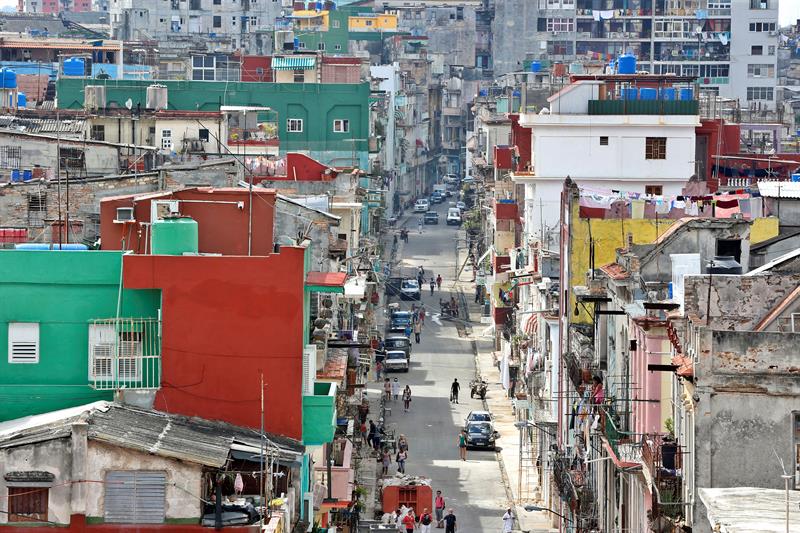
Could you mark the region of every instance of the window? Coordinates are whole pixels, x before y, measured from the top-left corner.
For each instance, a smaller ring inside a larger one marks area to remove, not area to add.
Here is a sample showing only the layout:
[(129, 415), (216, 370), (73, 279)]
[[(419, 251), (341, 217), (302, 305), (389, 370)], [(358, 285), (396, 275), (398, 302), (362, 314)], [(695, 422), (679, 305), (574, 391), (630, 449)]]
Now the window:
[(774, 65), (766, 64), (748, 64), (748, 77), (752, 78), (767, 77), (774, 77)]
[(750, 101), (763, 100), (772, 101), (774, 98), (774, 88), (770, 87), (747, 87), (747, 100)]
[(336, 29), (340, 28), (340, 21), (338, 20), (333, 20), (331, 23), (332, 28)]
[(307, 49), (306, 48), (306, 44), (302, 41), (299, 41), (298, 44), (298, 49), (303, 50)]
[(574, 31), (574, 23), (573, 19), (567, 18), (548, 18), (546, 27), (548, 32), (561, 33), (571, 32)]
[(237, 18), (236, 16), (232, 16), (231, 19), (231, 24), (232, 26), (236, 26)]
[(294, 83), (304, 83), (305, 81), (305, 71), (300, 69), (298, 70), (294, 70), (293, 73), (293, 79)]
[(663, 193), (663, 186), (659, 185), (648, 185), (646, 186), (645, 187), (645, 193), (646, 195), (655, 196), (661, 196)]
[(199, 129), (198, 136), (201, 141), (208, 142), (210, 137), (209, 130), (204, 128), (200, 128), (202, 129)]
[(32, 322), (8, 322), (8, 362), (18, 364), (34, 364), (39, 362), (39, 324)]
[(349, 126), (349, 120), (345, 119), (337, 119), (333, 121), (333, 131), (336, 133), (346, 133), (350, 131)]
[(763, 46), (759, 45), (753, 45), (755, 46), (751, 46), (751, 55), (763, 55)]
[(221, 5), (221, 0), (213, 0), (213, 5)]
[(773, 23), (765, 22), (751, 22), (749, 25), (749, 31), (754, 32), (772, 32), (776, 30), (776, 23), (772, 22)]
[(168, 129), (164, 129), (161, 133), (162, 140), (161, 141), (161, 148), (164, 150), (172, 150), (173, 146), (172, 132)]
[(201, 4), (201, 0), (190, 0), (190, 9), (193, 10), (201, 10), (202, 8)]
[(464, 8), (462, 7), (456, 7), (456, 20), (463, 20), (464, 18)]
[(0, 149), (0, 168), (11, 169), (19, 169), (21, 165), (21, 147), (17, 146), (2, 146)]
[(323, 42), (319, 42), (318, 45), (318, 50), (324, 51), (326, 47), (325, 43)]
[(163, 523), (165, 519), (166, 481), (166, 473), (162, 471), (108, 471), (105, 476), (104, 493), (104, 518), (106, 523)]
[(91, 125), (91, 139), (94, 140), (105, 141), (105, 130), (104, 125)]
[(334, 44), (334, 50), (339, 51), (341, 51), (342, 48), (340, 44), (336, 44), (335, 46)]
[(221, 28), (221, 16), (214, 15), (213, 18), (212, 24), (213, 28)]
[(741, 259), (741, 239), (718, 239), (716, 242), (716, 256), (732, 256), (738, 263)]
[(27, 201), (28, 213), (28, 225), (31, 227), (44, 227), (44, 222), (47, 212), (47, 197), (45, 192), (36, 192), (28, 195)]
[(666, 145), (667, 139), (663, 137), (646, 137), (646, 143), (645, 158), (653, 160), (658, 159), (666, 159)]
[(608, 136), (601, 136), (599, 139), (599, 144), (602, 146), (608, 146), (609, 144), (609, 140)]
[(287, 132), (303, 132), (303, 119), (287, 119)]
[(85, 170), (85, 157), (84, 150), (76, 148), (59, 148), (59, 154), (60, 164), (62, 169), (77, 171)]
[(773, 45), (769, 45), (771, 46), (768, 46), (768, 55), (773, 56), (775, 55), (775, 48), (777, 48)]
[(371, 26), (373, 25), (373, 21), (371, 20), (366, 20), (365, 23), (366, 26)]
[(750, 9), (759, 10), (768, 10), (769, 8), (769, 1), (767, 0), (750, 0)]
[(216, 58), (212, 55), (199, 55), (195, 56), (192, 56), (192, 80), (201, 80), (211, 81), (215, 80), (215, 64)]
[(8, 522), (48, 522), (48, 515), (49, 488), (38, 486), (8, 486)]

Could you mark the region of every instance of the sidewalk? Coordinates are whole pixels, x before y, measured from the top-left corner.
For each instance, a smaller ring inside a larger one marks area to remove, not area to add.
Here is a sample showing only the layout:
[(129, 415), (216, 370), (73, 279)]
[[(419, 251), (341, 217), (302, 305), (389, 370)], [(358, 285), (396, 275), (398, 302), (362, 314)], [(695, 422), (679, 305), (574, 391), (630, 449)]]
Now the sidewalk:
[[(498, 457), (501, 467), (507, 495), (512, 504), (518, 520), (517, 529), (534, 533), (547, 533), (559, 531), (552, 527), (551, 516), (546, 511), (528, 512), (522, 508), (527, 503), (538, 504), (534, 501), (520, 502), (518, 493), (519, 477), (519, 431), (515, 425), (516, 416), (512, 408), (511, 400), (502, 385), (499, 368), (495, 364), (493, 353), (494, 349), (493, 335), (488, 337), (480, 337), (489, 325), (479, 324), (482, 309), (479, 304), (474, 303), (474, 292), (473, 273), (470, 267), (465, 267), (457, 284), (464, 293), (468, 303), (469, 319), (474, 324), (472, 337), (476, 358), (476, 366), (478, 373), (489, 385), (484, 405), (493, 414), (495, 430), (500, 434), (499, 440)], [(527, 493), (538, 494), (538, 487), (529, 485)], [(463, 252), (458, 259), (464, 261)]]

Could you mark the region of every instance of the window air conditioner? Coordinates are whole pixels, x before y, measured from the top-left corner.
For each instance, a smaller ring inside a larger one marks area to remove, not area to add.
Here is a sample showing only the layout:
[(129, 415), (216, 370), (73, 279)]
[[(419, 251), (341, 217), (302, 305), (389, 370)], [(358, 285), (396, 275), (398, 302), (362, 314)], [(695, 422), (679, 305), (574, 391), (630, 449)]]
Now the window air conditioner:
[(133, 207), (120, 207), (116, 209), (116, 214), (115, 218), (114, 223), (124, 223), (135, 222), (134, 216), (134, 212)]

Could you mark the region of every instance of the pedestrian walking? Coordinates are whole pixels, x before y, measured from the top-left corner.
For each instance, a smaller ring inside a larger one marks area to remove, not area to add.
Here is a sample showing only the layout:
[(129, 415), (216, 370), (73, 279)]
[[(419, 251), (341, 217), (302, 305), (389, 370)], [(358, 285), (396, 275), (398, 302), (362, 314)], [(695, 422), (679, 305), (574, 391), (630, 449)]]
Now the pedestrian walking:
[(436, 282), (437, 286), (439, 291), (441, 291), (442, 279), (441, 275), (437, 275)]
[(419, 320), (414, 324), (414, 328), (415, 340), (416, 344), (419, 344), (420, 342), (421, 327), (421, 323)]
[(397, 464), (397, 472), (405, 474), (405, 463), (409, 454), (404, 450), (398, 450), (395, 460)]
[(397, 444), (397, 449), (400, 450), (408, 451), (409, 449), (409, 445), (407, 437), (405, 435), (401, 434), (398, 439)]
[(377, 429), (373, 421), (369, 419), (368, 427), (367, 442), (374, 448), (375, 437)]
[(398, 238), (397, 234), (394, 234), (393, 239), (393, 246), (396, 247), (398, 243)]
[(424, 233), (423, 232), (423, 226), (424, 222), (422, 216), (419, 220), (418, 225), (418, 229), (420, 234)]
[(413, 533), (416, 525), (415, 520), (413, 513), (413, 509), (409, 509), (406, 515), (402, 519), (402, 524), (406, 533)]
[(409, 338), (410, 338), (412, 331), (412, 326), (411, 324), (407, 324), (404, 331), (406, 337)]
[(391, 400), (391, 398), (392, 386), (388, 377), (387, 376), (384, 380), (384, 393), (386, 401)]
[(436, 284), (435, 280), (432, 276), (429, 283), (431, 296), (433, 296)]
[(502, 518), (503, 522), (503, 533), (510, 533), (513, 529), (514, 516), (512, 512), (511, 508), (508, 508)]
[(458, 398), (460, 390), (460, 385), (457, 380), (456, 377), (451, 385), (450, 401), (453, 403), (458, 404)]
[(383, 365), (381, 361), (376, 361), (375, 366), (375, 380), (380, 383), (382, 373), (383, 371)]
[(445, 527), (445, 533), (455, 533), (457, 528), (456, 517), (452, 508), (448, 510), (448, 514), (444, 517)]
[(394, 378), (394, 379), (391, 384), (391, 390), (394, 400), (398, 400), (400, 395), (400, 385), (398, 379), (399, 378)]
[(467, 446), (466, 437), (466, 431), (461, 429), (458, 439), (459, 454), (462, 461), (466, 461), (467, 453), (466, 444)]
[(399, 533), (405, 533), (405, 529), (402, 520), (405, 517), (402, 511), (399, 507), (395, 512), (395, 526), (398, 532)]
[(437, 528), (442, 528), (443, 526), (445, 505), (445, 501), (441, 490), (436, 490), (436, 496), (434, 502), (435, 511), (435, 515), (437, 523)]
[(418, 313), (418, 317), (421, 324), (423, 327), (425, 322), (426, 312), (424, 306), (420, 306), (419, 312)]
[(382, 464), (382, 475), (387, 476), (391, 461), (391, 458), (388, 449), (383, 449), (381, 460)]
[(403, 392), (404, 412), (408, 412), (410, 407), (411, 399), (411, 390), (409, 385), (406, 385), (406, 386)]
[(369, 442), (368, 435), (368, 427), (366, 422), (362, 422), (360, 426), (360, 434), (361, 436), (362, 444), (366, 444)]
[(430, 533), (430, 530), (433, 519), (428, 510), (428, 508), (424, 508), (423, 513), (419, 517), (420, 533)]

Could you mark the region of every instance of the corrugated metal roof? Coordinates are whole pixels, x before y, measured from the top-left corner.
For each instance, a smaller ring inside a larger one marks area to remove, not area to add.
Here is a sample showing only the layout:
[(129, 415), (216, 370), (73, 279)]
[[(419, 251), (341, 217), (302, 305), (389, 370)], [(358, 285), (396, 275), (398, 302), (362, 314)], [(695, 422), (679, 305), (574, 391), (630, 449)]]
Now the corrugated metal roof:
[(2, 115), (0, 118), (0, 128), (12, 130), (16, 132), (49, 134), (50, 133), (72, 134), (74, 135), (83, 134), (85, 125), (84, 119), (63, 119), (59, 120), (51, 119), (25, 118), (8, 115)]
[(288, 57), (272, 57), (271, 69), (275, 70), (306, 70), (314, 68), (316, 61), (316, 56), (290, 56)]
[[(213, 467), (221, 467), (227, 462), (232, 444), (239, 443), (258, 448), (261, 444), (259, 431), (222, 422), (171, 414), (108, 402), (96, 402), (85, 406), (47, 413), (41, 417), (28, 417), (0, 425), (0, 448), (7, 448), (70, 436), (72, 425), (83, 419), (88, 425), (88, 439), (156, 455), (188, 461)], [(283, 459), (294, 460), (297, 454), (302, 453), (304, 447), (297, 441), (284, 437), (268, 435), (267, 439), (277, 446)]]

